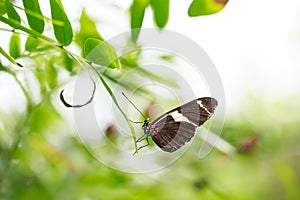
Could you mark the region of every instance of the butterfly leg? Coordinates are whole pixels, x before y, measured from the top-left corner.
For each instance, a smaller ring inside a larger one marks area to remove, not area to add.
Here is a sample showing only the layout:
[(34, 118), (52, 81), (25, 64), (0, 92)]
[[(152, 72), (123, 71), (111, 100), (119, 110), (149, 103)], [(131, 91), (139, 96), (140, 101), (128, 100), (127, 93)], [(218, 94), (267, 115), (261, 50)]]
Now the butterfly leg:
[(140, 142), (144, 140), (146, 136), (146, 134), (144, 134), (144, 135), (137, 139), (136, 142)]
[[(133, 154), (134, 155), (141, 149), (149, 145), (150, 144), (148, 140), (148, 137), (147, 137), (143, 139), (146, 139), (147, 142), (148, 143), (144, 145), (139, 147)], [(143, 135), (143, 137), (144, 137), (144, 136)]]

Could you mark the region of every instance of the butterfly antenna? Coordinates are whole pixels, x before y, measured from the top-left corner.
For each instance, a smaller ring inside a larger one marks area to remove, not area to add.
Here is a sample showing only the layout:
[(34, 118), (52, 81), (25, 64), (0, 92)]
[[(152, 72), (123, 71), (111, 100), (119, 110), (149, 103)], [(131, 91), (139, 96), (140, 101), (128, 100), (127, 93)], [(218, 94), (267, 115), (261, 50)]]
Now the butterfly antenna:
[(133, 121), (129, 119), (130, 122), (133, 123), (138, 124), (143, 123), (145, 122), (139, 122)]
[(133, 106), (144, 118), (145, 120), (146, 118), (145, 116), (134, 104), (124, 93), (123, 91), (122, 94)]

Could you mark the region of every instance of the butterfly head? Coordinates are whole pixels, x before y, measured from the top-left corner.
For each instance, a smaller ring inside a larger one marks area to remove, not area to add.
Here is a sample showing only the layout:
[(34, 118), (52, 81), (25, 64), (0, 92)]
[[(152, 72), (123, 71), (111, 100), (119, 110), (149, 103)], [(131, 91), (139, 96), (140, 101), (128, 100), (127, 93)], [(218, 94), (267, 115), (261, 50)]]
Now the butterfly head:
[(148, 117), (145, 121), (144, 119), (144, 122), (142, 126), (142, 128), (145, 134), (148, 135), (150, 130), (151, 123), (150, 122)]

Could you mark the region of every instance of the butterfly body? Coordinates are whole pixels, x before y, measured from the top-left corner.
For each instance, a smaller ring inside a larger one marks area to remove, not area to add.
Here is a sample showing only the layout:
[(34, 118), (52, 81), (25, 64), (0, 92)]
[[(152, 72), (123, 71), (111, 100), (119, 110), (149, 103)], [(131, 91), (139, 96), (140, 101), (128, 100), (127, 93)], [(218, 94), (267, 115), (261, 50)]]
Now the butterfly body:
[(139, 149), (149, 145), (148, 137), (151, 137), (154, 142), (164, 151), (169, 152), (173, 152), (177, 150), (183, 146), (192, 139), (195, 133), (197, 128), (200, 126), (212, 116), (217, 105), (217, 100), (213, 98), (209, 97), (202, 97), (189, 102), (183, 105), (173, 109), (157, 118), (151, 123), (148, 118), (144, 122), (142, 128), (145, 134), (144, 136), (137, 140), (139, 142), (146, 137), (147, 145), (141, 146)]

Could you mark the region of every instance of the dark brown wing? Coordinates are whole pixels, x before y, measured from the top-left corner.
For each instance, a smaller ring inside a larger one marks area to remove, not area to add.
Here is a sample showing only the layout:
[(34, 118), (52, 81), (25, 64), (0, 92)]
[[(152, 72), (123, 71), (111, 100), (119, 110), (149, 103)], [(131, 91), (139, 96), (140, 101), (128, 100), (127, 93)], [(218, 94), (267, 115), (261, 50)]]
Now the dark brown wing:
[(158, 123), (154, 126), (158, 128), (158, 131), (152, 134), (152, 138), (155, 143), (163, 150), (168, 152), (172, 152), (175, 151), (180, 148), (188, 142), (189, 142), (194, 135), (197, 127), (192, 124), (188, 122), (183, 121), (181, 122), (175, 122), (173, 118), (171, 116), (167, 116), (165, 123)]
[(204, 98), (199, 98), (185, 104), (179, 107), (173, 109), (157, 118), (157, 119), (153, 121), (153, 124), (157, 123), (162, 120), (165, 121), (165, 120), (167, 116), (173, 114), (171, 113), (177, 112), (181, 114), (191, 122), (198, 126), (202, 125), (202, 124), (210, 118), (214, 112), (214, 111), (218, 104), (216, 99), (209, 97), (202, 97)]
[(195, 133), (196, 128), (200, 126), (212, 116), (217, 105), (217, 100), (208, 96), (203, 98), (199, 98), (174, 109), (170, 110), (170, 111), (154, 120), (152, 124), (154, 124), (158, 129), (158, 131), (153, 133), (152, 138), (155, 143), (163, 150), (169, 152), (175, 151), (191, 140)]

